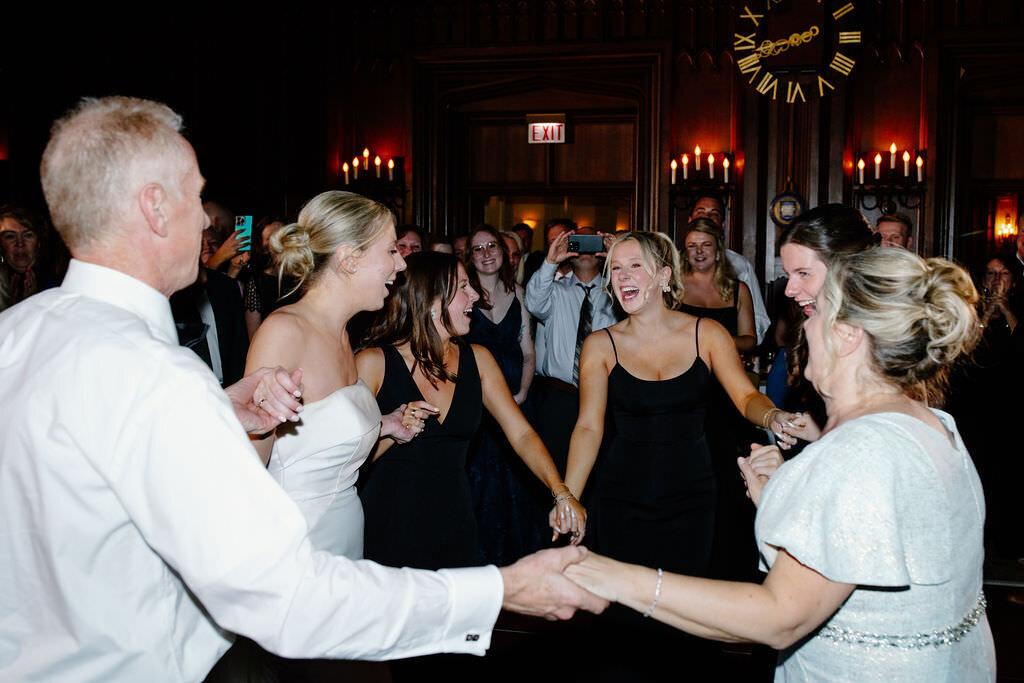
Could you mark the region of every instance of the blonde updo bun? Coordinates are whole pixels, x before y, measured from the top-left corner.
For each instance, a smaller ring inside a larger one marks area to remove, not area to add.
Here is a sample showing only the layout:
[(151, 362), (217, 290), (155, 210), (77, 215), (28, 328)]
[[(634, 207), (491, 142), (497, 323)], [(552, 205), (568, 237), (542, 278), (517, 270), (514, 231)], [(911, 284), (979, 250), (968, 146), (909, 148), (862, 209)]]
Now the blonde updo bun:
[(297, 222), (282, 227), (271, 236), (269, 245), (282, 277), (286, 275), (295, 279), (297, 283), (293, 290), (308, 289), (316, 280), (339, 247), (348, 244), (360, 251), (364, 250), (390, 227), (394, 225), (393, 216), (385, 206), (373, 200), (354, 193), (341, 191), (328, 191), (315, 196), (301, 209)]
[(611, 263), (616, 246), (628, 240), (636, 242), (640, 247), (648, 275), (656, 279), (659, 271), (666, 266), (670, 268), (669, 291), (662, 294), (666, 307), (676, 310), (683, 301), (684, 290), (681, 278), (681, 266), (679, 253), (671, 239), (659, 231), (635, 231), (621, 234), (609, 248), (604, 268), (605, 288), (614, 299), (611, 283)]
[[(825, 329), (830, 329), (838, 321), (862, 328), (869, 335), (875, 371), (883, 378), (916, 398), (941, 398), (951, 365), (971, 354), (981, 336), (975, 309), (978, 295), (969, 275), (958, 266), (942, 258), (923, 259), (901, 248), (878, 248), (855, 254), (835, 257), (823, 288)], [(826, 345), (831, 340), (825, 335)]]

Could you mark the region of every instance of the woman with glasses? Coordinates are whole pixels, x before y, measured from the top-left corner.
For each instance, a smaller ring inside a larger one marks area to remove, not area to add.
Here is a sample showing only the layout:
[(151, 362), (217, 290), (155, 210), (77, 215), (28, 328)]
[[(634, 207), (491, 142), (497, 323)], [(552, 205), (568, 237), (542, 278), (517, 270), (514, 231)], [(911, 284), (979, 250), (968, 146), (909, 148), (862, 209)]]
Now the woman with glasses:
[[(512, 450), (500, 427), (493, 419), (486, 417), (471, 448), (468, 466), (481, 547), (486, 561), (502, 565), (542, 547), (546, 533), (544, 518), (548, 503), (546, 494)], [(471, 285), (481, 296), (474, 304), (468, 341), (485, 347), (494, 357), (513, 397), (529, 420), (532, 416), (532, 404), (527, 398), (535, 367), (534, 347), (530, 329), (530, 318), (523, 303), (523, 288), (515, 283), (513, 267), (507, 251), (507, 242), (491, 225), (481, 224), (470, 233), (466, 269)]]

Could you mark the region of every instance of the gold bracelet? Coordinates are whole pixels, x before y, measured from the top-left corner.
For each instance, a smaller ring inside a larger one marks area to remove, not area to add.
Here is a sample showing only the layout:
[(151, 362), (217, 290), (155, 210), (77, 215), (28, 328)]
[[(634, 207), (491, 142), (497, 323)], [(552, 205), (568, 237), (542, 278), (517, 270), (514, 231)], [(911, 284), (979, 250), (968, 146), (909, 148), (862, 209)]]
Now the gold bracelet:
[(783, 412), (779, 409), (774, 407), (768, 410), (764, 415), (761, 422), (761, 426), (766, 429), (770, 429), (769, 425), (771, 420), (775, 414)]

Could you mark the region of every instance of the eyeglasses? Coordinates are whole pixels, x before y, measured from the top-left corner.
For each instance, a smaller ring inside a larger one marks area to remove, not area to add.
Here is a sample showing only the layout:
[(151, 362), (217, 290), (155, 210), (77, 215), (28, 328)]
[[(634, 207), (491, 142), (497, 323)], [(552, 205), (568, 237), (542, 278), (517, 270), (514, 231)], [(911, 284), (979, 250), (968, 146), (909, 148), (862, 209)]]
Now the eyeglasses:
[(490, 241), (484, 244), (476, 245), (471, 247), (472, 253), (482, 253), (486, 251), (490, 251), (498, 247), (497, 243), (493, 241)]

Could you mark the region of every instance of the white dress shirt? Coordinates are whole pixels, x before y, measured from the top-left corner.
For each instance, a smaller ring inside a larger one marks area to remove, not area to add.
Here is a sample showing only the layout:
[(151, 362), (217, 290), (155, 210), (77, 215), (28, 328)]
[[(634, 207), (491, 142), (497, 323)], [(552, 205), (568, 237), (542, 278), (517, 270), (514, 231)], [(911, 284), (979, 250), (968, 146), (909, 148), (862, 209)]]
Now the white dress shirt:
[(0, 679), (23, 681), (200, 681), (230, 644), (229, 631), (246, 635), (282, 656), (378, 659), (441, 652), (484, 653), (502, 600), (501, 574), (493, 567), (428, 572), (387, 568), (365, 561), (355, 562), (311, 548), (303, 515), (262, 466), (213, 375), (194, 353), (178, 345), (167, 298), (148, 286), (120, 272), (73, 260), (62, 286), (34, 296), (0, 315), (0, 608)]
[(742, 255), (726, 248), (726, 255), (729, 262), (736, 271), (738, 279), (746, 284), (751, 294), (753, 306), (757, 343), (761, 344), (765, 334), (772, 322), (768, 316), (754, 268)]
[[(584, 291), (577, 283), (583, 284), (572, 272), (560, 279), (554, 279), (558, 265), (550, 263), (545, 259), (527, 285), (524, 300), (527, 309), (538, 321), (537, 336), (540, 341), (537, 345), (537, 374), (558, 379), (570, 384), (574, 384), (572, 376), (575, 357), (577, 329)], [(605, 279), (599, 275), (588, 285), (594, 285), (589, 294), (592, 305), (592, 332), (611, 326), (618, 321), (610, 296), (604, 291)]]

